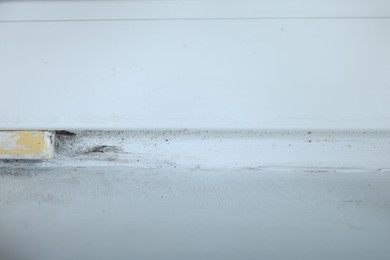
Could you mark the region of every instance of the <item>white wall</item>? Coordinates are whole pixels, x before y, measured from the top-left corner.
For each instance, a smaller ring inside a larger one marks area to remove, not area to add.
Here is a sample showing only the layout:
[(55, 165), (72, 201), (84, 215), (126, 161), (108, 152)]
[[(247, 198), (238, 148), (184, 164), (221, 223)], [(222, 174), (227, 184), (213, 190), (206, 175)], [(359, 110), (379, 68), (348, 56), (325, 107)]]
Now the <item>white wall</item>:
[(327, 1), (323, 0), (313, 1), (166, 1), (42, 1), (16, 2), (6, 1), (0, 4), (0, 129), (123, 129), (146, 128), (302, 129), (390, 129), (390, 3), (386, 1)]

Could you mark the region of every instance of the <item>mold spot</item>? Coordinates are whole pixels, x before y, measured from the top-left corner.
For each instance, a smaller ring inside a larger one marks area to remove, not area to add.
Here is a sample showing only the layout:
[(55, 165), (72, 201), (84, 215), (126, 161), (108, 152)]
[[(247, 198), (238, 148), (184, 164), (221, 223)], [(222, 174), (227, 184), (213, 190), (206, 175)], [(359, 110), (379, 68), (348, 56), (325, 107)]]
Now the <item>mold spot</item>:
[(56, 135), (61, 136), (74, 136), (77, 134), (69, 131), (63, 130), (60, 131), (56, 131)]
[(87, 150), (86, 153), (117, 153), (122, 151), (122, 148), (115, 146), (99, 145), (100, 146), (95, 146)]

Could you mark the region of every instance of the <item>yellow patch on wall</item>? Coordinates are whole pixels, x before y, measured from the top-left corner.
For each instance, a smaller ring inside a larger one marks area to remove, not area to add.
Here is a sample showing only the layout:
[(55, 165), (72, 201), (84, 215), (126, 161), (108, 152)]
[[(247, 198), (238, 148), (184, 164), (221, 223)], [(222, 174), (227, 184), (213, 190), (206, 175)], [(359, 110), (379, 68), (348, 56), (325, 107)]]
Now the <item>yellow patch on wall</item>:
[(54, 133), (49, 131), (0, 131), (0, 159), (51, 159), (54, 155)]

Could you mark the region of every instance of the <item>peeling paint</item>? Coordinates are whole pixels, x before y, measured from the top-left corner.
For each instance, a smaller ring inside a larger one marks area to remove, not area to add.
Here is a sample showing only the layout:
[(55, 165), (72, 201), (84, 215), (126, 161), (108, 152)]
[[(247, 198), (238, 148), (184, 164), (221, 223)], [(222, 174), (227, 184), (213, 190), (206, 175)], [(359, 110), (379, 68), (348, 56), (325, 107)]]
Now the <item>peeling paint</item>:
[(54, 153), (54, 135), (52, 132), (44, 131), (0, 131), (0, 159), (48, 159), (53, 157)]

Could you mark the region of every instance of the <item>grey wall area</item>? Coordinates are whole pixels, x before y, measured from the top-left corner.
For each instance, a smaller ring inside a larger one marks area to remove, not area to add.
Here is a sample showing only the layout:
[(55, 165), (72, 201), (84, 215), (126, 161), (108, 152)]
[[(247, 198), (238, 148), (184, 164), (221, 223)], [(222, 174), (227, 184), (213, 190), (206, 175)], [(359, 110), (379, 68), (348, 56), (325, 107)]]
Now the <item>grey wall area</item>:
[(0, 170), (0, 231), (1, 259), (158, 259), (379, 259), (388, 259), (390, 252), (388, 244), (390, 237), (390, 172), (375, 173), (363, 172), (331, 173), (327, 172), (247, 170), (213, 170), (169, 168), (159, 169), (138, 169), (122, 167), (76, 167), (50, 168), (31, 170), (22, 169)]
[(390, 152), (389, 132), (313, 132), (291, 131), (271, 132), (245, 131), (101, 131), (57, 132), (56, 157), (49, 161), (0, 161), (0, 260), (137, 259), (316, 259), (388, 259), (390, 255), (390, 167), (388, 159)]

